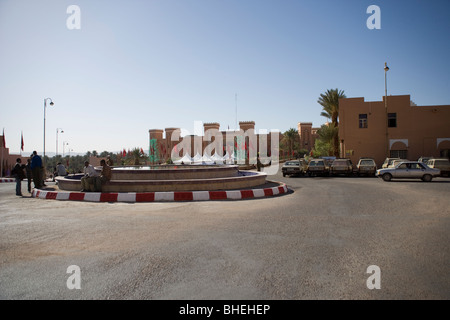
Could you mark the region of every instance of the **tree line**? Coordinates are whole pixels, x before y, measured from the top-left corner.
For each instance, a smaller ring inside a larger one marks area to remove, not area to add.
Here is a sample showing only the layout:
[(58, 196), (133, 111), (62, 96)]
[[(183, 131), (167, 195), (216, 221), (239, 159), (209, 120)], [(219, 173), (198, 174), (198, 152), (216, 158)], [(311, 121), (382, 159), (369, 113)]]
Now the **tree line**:
[(127, 152), (114, 152), (104, 151), (99, 154), (96, 150), (88, 151), (83, 155), (66, 155), (63, 157), (62, 155), (58, 155), (51, 157), (45, 156), (45, 160), (44, 160), (47, 172), (53, 172), (55, 169), (58, 163), (62, 163), (70, 174), (83, 172), (84, 162), (89, 161), (91, 157), (103, 158), (110, 157), (114, 165), (144, 165), (148, 163), (148, 155), (143, 152), (142, 148), (134, 148)]

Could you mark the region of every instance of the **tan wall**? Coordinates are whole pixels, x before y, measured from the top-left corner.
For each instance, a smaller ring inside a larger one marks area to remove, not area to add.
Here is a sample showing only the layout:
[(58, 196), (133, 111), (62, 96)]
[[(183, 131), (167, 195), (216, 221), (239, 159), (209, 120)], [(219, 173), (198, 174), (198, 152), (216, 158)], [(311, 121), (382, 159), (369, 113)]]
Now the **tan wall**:
[(13, 167), (15, 166), (17, 158), (21, 158), (21, 163), (27, 165), (27, 159), (31, 158), (28, 156), (22, 156), (19, 154), (10, 154), (9, 152), (9, 148), (4, 148), (0, 146), (0, 161), (4, 160), (3, 161), (3, 167), (2, 165), (3, 172), (0, 172), (0, 176), (5, 177), (5, 176), (9, 176)]
[[(415, 160), (422, 156), (440, 157), (440, 151), (448, 147), (447, 142), (443, 142), (438, 146), (438, 139), (450, 138), (450, 106), (410, 106), (410, 95), (402, 95), (400, 96), (388, 96), (387, 103), (387, 112), (385, 107), (384, 96), (382, 101), (367, 102), (362, 98), (348, 98), (340, 100), (339, 131), (339, 137), (341, 141), (341, 156), (348, 156), (355, 163), (362, 157), (373, 157), (379, 166), (380, 166), (391, 150), (406, 150), (408, 159)], [(387, 128), (387, 113), (396, 113), (397, 117), (397, 128)], [(368, 128), (359, 128), (359, 114), (367, 114)], [(350, 150), (354, 153), (349, 155), (345, 152)]]

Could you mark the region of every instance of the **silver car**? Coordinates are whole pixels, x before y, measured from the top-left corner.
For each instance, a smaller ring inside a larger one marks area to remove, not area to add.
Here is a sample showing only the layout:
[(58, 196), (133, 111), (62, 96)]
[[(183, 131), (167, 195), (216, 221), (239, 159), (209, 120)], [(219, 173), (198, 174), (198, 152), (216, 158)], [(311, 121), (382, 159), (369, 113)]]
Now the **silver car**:
[(432, 178), (440, 175), (440, 170), (438, 169), (429, 168), (426, 164), (416, 161), (406, 161), (400, 163), (393, 168), (386, 168), (377, 170), (376, 176), (381, 177), (385, 181), (391, 181), (391, 179), (401, 178), (402, 179), (421, 179), (424, 181), (428, 182), (432, 180)]

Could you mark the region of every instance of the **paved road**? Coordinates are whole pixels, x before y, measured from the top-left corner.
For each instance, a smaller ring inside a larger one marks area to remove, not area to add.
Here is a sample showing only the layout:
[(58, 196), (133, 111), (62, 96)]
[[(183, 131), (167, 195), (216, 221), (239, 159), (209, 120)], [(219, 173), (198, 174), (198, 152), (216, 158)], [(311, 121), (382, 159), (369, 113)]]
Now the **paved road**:
[[(69, 202), (15, 197), (14, 183), (0, 184), (0, 299), (333, 299), (450, 299), (450, 196), (450, 179), (439, 178), (430, 183), (418, 181), (384, 182), (376, 178), (283, 178), (279, 173), (271, 179), (287, 182), (293, 192), (283, 196), (256, 200), (172, 203), (101, 203)], [(81, 289), (68, 290), (66, 283), (69, 276), (67, 268), (72, 264), (80, 267)], [(366, 282), (371, 274), (365, 273), (370, 265), (379, 265), (381, 289), (368, 290)]]

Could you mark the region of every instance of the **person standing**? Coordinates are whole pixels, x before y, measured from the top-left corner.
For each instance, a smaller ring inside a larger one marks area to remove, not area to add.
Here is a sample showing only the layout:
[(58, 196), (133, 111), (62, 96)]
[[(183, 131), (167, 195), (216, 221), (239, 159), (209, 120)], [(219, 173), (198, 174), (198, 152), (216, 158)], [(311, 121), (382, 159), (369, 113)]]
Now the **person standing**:
[(22, 196), (21, 187), (21, 181), (25, 178), (25, 174), (23, 170), (25, 169), (25, 165), (22, 164), (20, 158), (17, 158), (16, 161), (17, 161), (12, 171), (14, 178), (15, 176), (16, 182), (16, 195), (18, 196)]
[(33, 181), (35, 188), (39, 189), (43, 187), (42, 178), (42, 161), (41, 156), (37, 155), (37, 151), (33, 151), (33, 156), (31, 160), (31, 164), (30, 166), (32, 171)]
[(90, 165), (88, 161), (85, 161), (84, 173), (84, 177), (81, 178), (81, 188), (82, 186), (81, 192), (86, 192), (91, 191), (91, 187), (90, 186), (91, 184), (95, 185), (95, 181), (99, 174), (98, 173), (94, 168), (92, 165)]
[(32, 176), (31, 163), (31, 159), (27, 159), (26, 170), (26, 175), (28, 184), (27, 185), (28, 192), (31, 193), (31, 184)]

